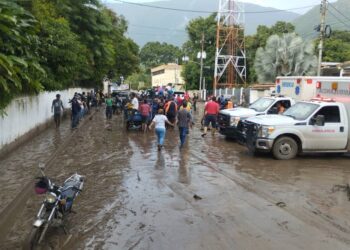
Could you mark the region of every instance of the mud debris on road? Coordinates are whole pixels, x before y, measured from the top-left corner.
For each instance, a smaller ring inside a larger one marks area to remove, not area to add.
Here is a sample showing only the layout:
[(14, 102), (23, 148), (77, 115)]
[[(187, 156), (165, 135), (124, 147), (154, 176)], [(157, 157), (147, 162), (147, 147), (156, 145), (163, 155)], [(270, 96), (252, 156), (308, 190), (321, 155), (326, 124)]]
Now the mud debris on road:
[[(114, 116), (111, 123), (105, 121), (103, 112), (99, 112), (87, 122), (84, 131), (78, 131), (74, 136), (74, 140), (56, 157), (47, 173), (59, 182), (76, 171), (86, 176), (86, 183), (83, 193), (74, 205), (77, 213), (68, 218), (68, 235), (58, 228), (53, 228), (47, 235), (41, 249), (216, 249), (350, 249), (350, 204), (343, 193), (330, 191), (334, 185), (350, 181), (349, 157), (322, 157), (304, 156), (291, 161), (280, 162), (264, 156), (254, 157), (248, 154), (244, 147), (218, 135), (201, 138), (200, 123), (190, 132), (188, 144), (180, 151), (178, 147), (176, 130), (169, 130), (163, 152), (157, 152), (154, 133), (125, 132), (121, 116)], [(0, 243), (1, 249), (20, 249), (31, 226), (32, 221), (42, 199), (33, 193), (20, 199), (21, 184), (32, 181), (37, 175), (37, 164), (46, 161), (71, 134), (67, 120), (59, 130), (49, 129), (0, 161), (0, 216), (14, 199), (18, 198), (22, 208), (10, 218), (11, 224), (5, 228), (0, 225), (1, 238)]]

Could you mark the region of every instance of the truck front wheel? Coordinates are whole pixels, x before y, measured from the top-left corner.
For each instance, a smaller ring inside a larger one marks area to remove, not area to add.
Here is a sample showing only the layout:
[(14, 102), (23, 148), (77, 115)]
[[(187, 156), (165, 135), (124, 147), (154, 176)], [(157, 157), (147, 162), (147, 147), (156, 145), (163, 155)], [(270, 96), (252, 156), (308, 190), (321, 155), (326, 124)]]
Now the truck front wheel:
[(298, 152), (298, 145), (296, 141), (293, 138), (289, 137), (282, 137), (278, 139), (274, 144), (272, 151), (274, 157), (279, 160), (288, 160), (293, 158), (296, 157), (296, 156)]

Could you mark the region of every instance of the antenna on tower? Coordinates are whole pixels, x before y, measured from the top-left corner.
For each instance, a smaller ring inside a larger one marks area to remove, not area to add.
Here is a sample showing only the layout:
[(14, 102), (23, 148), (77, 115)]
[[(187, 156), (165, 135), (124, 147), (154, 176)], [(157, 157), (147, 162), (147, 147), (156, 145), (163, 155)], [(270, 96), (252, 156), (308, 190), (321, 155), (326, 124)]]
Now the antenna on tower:
[(217, 21), (217, 32), (216, 49), (214, 81), (213, 91), (219, 88), (232, 88), (241, 83), (242, 84), (246, 82), (246, 60), (244, 36), (244, 11), (243, 4), (239, 3), (234, 0), (220, 0)]

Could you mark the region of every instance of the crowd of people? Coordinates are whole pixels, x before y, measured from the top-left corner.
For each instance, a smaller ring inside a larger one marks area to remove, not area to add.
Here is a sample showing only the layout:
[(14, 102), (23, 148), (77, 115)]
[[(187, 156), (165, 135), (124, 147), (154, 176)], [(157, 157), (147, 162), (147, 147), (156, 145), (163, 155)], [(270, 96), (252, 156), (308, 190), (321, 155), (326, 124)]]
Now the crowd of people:
[[(132, 94), (131, 97), (128, 108), (133, 110), (134, 115), (136, 111), (140, 113), (142, 118), (142, 131), (146, 132), (150, 129), (154, 128), (157, 136), (158, 149), (161, 150), (163, 146), (167, 128), (171, 129), (173, 127), (177, 125), (179, 129), (180, 145), (181, 149), (185, 143), (187, 135), (190, 129), (194, 123), (193, 118), (193, 113), (196, 109), (197, 102), (199, 98), (197, 94), (194, 94), (192, 99), (187, 92), (183, 96), (179, 95), (173, 96), (168, 90), (167, 95), (159, 95), (159, 91), (153, 99), (146, 95), (138, 97), (136, 94)], [(212, 134), (215, 134), (217, 127), (217, 122), (219, 111), (222, 109), (233, 108), (233, 101), (229, 98), (225, 98), (223, 95), (218, 98), (214, 96), (208, 98), (207, 102), (205, 104), (202, 120), (203, 129), (202, 138), (207, 135), (208, 128), (210, 127)]]
[[(138, 95), (133, 93), (123, 99), (117, 95), (112, 96), (111, 94), (105, 95), (100, 91), (91, 91), (86, 94), (85, 92), (79, 93), (75, 93), (73, 97), (70, 101), (71, 107), (71, 128), (75, 129), (83, 117), (90, 112), (91, 107), (96, 107), (98, 110), (104, 102), (106, 118), (108, 120), (112, 119), (112, 115), (124, 110), (124, 121), (130, 121), (135, 117), (140, 115), (141, 130), (145, 133), (154, 128), (157, 138), (158, 150), (163, 149), (165, 135), (167, 129), (172, 129), (177, 125), (179, 130), (180, 144), (181, 149), (184, 145), (188, 134), (194, 123), (193, 114), (197, 109), (197, 103), (199, 99), (197, 93), (191, 97), (187, 92), (182, 95), (174, 95), (173, 92), (168, 90), (164, 92), (161, 88), (153, 93), (142, 93)], [(226, 108), (232, 108), (233, 104), (231, 100), (222, 96), (218, 98), (214, 96), (208, 98), (204, 108), (204, 112), (201, 118), (203, 129), (202, 137), (207, 136), (208, 127), (211, 126), (211, 131), (214, 135), (217, 128), (217, 122), (219, 111)], [(57, 129), (60, 125), (60, 122), (64, 106), (58, 93), (52, 103), (52, 111), (54, 114), (54, 119)]]
[[(95, 92), (92, 90), (86, 94), (86, 92), (78, 93), (76, 92), (73, 97), (69, 102), (71, 105), (71, 128), (76, 129), (80, 121), (84, 116), (90, 112), (91, 107), (97, 107), (97, 108), (101, 106), (104, 98), (104, 94), (100, 90)], [(60, 94), (56, 94), (56, 99), (54, 99), (52, 103), (51, 110), (54, 114), (54, 120), (56, 128), (60, 128), (61, 119), (63, 112), (65, 109), (62, 102)]]
[(178, 125), (180, 133), (180, 147), (182, 148), (185, 142), (189, 129), (193, 123), (192, 110), (193, 104), (197, 99), (197, 94), (192, 99), (187, 93), (183, 96), (174, 96), (168, 92), (168, 95), (165, 96), (157, 94), (153, 99), (148, 95), (138, 97), (136, 94), (132, 93), (130, 102), (128, 103), (127, 108), (133, 111), (129, 112), (131, 117), (139, 113), (141, 116), (141, 130), (146, 133), (150, 129), (154, 128), (158, 139), (158, 149), (161, 150), (163, 146), (167, 128), (172, 128)]

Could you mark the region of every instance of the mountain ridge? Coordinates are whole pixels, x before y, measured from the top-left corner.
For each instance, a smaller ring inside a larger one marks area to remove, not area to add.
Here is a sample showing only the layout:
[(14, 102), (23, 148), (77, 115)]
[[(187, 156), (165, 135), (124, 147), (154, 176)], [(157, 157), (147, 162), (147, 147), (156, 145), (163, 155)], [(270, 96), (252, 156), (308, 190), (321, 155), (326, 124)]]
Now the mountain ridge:
[[(350, 0), (339, 0), (335, 2), (328, 5), (326, 17), (326, 24), (331, 26), (333, 30), (350, 30), (350, 11), (344, 11), (350, 9)], [(293, 21), (293, 23), (296, 27), (297, 33), (306, 38), (318, 35), (314, 30), (315, 26), (320, 24), (320, 6), (316, 6), (310, 10), (306, 13), (304, 15), (300, 16)], [(347, 17), (342, 16), (340, 13), (341, 13)]]
[[(132, 5), (121, 3), (109, 3), (106, 5), (117, 13), (125, 17), (129, 24), (128, 35), (141, 46), (150, 41), (166, 42), (174, 45), (181, 46), (187, 39), (187, 35), (185, 29), (189, 21), (200, 16), (206, 17), (211, 14), (192, 13), (155, 9), (142, 6)], [(284, 21), (291, 22), (300, 16), (298, 13), (283, 11), (270, 13), (278, 9), (271, 8), (249, 3), (245, 3), (245, 12), (266, 12), (264, 13), (247, 13), (245, 19), (246, 35), (254, 34), (258, 25), (263, 25), (270, 26), (274, 24), (278, 21)], [(218, 11), (219, 1), (205, 0), (172, 0), (168, 1), (157, 1), (146, 4), (169, 8), (195, 10), (213, 10), (213, 13)]]

